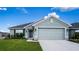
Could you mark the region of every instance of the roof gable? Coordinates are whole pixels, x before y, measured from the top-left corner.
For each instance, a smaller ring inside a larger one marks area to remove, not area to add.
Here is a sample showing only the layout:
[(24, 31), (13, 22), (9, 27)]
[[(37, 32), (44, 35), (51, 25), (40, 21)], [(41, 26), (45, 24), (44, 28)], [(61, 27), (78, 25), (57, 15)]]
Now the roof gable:
[(49, 17), (48, 19), (44, 19), (44, 18), (41, 20), (33, 24), (33, 26), (35, 26), (40, 23), (49, 19), (49, 18), (53, 18), (61, 22), (65, 25), (69, 27), (70, 26), (72, 26), (70, 24), (66, 23), (63, 21), (57, 18), (53, 17)]

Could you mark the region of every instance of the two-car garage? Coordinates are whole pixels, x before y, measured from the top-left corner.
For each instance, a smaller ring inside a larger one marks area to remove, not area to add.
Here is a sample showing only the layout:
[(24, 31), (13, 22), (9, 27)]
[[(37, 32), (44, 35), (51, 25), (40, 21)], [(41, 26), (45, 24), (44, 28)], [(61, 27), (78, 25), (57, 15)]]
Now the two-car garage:
[(63, 28), (39, 28), (38, 31), (39, 35), (38, 33), (38, 38), (41, 40), (61, 40), (65, 39), (65, 29)]
[[(40, 21), (33, 25), (34, 27), (35, 25), (35, 29), (36, 29), (34, 33), (34, 39), (37, 40), (63, 40), (68, 39), (69, 35), (68, 37), (69, 34), (67, 33), (69, 33), (67, 29), (68, 29), (70, 25), (65, 23), (62, 21), (53, 17), (48, 17), (50, 18), (46, 19)], [(51, 23), (51, 21), (52, 21), (52, 22)]]

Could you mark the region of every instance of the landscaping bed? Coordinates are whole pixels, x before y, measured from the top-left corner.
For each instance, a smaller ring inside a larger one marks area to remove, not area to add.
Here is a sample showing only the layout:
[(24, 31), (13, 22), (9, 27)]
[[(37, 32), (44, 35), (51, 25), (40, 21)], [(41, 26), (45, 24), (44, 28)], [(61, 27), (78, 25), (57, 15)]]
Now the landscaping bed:
[(76, 42), (74, 43), (79, 43), (79, 39), (70, 39), (69, 41)]
[(39, 42), (27, 42), (27, 41), (23, 39), (24, 40), (20, 39), (13, 39), (9, 40), (11, 39), (7, 39), (5, 40), (0, 40), (0, 51), (42, 51), (41, 46), (40, 48)]

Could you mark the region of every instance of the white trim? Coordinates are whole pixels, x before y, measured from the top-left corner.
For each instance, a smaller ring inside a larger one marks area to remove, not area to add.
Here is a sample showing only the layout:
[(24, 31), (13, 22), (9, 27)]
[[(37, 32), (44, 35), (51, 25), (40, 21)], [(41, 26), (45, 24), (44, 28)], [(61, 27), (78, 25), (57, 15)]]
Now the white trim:
[(42, 20), (35, 21), (37, 20), (33, 21), (34, 22), (24, 27), (25, 28), (34, 24)]
[(34, 26), (46, 20), (49, 20), (47, 19), (42, 18), (44, 19), (40, 20), (33, 24), (33, 26)]
[(30, 24), (24, 27), (25, 28), (32, 25), (33, 24)]
[(65, 34), (64, 32), (65, 36), (65, 40), (66, 38), (66, 27), (65, 30)]
[[(63, 21), (63, 20), (60, 19), (60, 21), (70, 26), (72, 26), (72, 25), (68, 23)], [(59, 19), (58, 18), (58, 20), (59, 20)]]
[(65, 27), (58, 27), (46, 26), (39, 26), (39, 28), (67, 28)]
[(24, 27), (25, 28), (32, 25), (33, 27), (34, 25), (35, 24), (41, 21), (41, 22), (45, 20), (47, 19), (42, 20), (34, 21), (35, 22)]

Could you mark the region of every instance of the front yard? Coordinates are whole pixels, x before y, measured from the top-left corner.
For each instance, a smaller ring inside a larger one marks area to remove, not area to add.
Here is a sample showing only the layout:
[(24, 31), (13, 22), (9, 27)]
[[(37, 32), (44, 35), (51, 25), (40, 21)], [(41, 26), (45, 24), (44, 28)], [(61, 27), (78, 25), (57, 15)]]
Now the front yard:
[(25, 40), (20, 40), (14, 39), (16, 40), (12, 39), (14, 40), (0, 40), (0, 51), (42, 51), (42, 50), (38, 42), (28, 42)]

